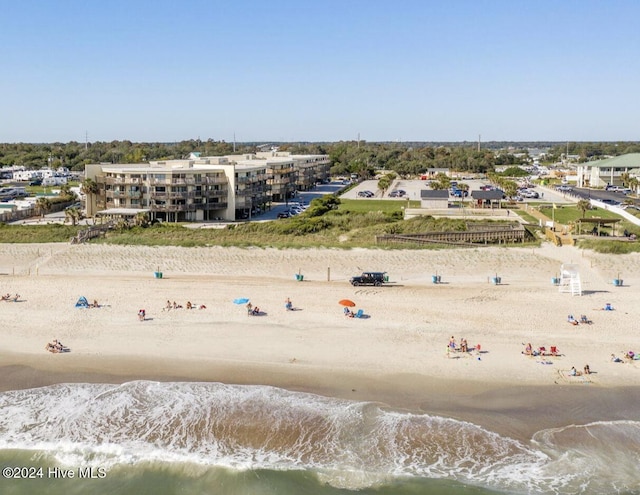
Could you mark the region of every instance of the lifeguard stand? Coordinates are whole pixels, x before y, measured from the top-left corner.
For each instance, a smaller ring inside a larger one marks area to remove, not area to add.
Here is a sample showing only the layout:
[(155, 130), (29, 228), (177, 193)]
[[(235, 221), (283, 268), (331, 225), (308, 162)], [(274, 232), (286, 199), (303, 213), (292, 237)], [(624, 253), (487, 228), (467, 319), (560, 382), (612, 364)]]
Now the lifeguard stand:
[(563, 264), (561, 266), (559, 286), (559, 292), (566, 293), (570, 293), (573, 295), (582, 295), (581, 281), (579, 272), (578, 265), (574, 264)]

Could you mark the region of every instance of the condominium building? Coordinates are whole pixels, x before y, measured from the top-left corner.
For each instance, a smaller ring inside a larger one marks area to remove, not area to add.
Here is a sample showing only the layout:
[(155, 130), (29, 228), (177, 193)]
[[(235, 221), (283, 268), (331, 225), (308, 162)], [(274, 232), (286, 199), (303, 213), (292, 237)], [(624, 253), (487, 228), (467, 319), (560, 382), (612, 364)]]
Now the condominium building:
[(622, 185), (622, 180), (625, 174), (630, 177), (640, 177), (640, 153), (631, 153), (614, 157), (591, 162), (582, 163), (577, 165), (577, 187), (604, 187), (608, 185)]
[(129, 214), (137, 210), (148, 211), (152, 220), (159, 220), (172, 222), (246, 219), (271, 207), (271, 202), (284, 202), (296, 195), (296, 190), (308, 190), (318, 181), (328, 179), (330, 163), (328, 157), (323, 155), (288, 155), (276, 156), (272, 153), (244, 154), (219, 157), (200, 157), (193, 154), (189, 160), (154, 161), (147, 164), (90, 164), (85, 167), (85, 178), (93, 179), (97, 185), (97, 193), (87, 195), (86, 209), (89, 216), (127, 210)]

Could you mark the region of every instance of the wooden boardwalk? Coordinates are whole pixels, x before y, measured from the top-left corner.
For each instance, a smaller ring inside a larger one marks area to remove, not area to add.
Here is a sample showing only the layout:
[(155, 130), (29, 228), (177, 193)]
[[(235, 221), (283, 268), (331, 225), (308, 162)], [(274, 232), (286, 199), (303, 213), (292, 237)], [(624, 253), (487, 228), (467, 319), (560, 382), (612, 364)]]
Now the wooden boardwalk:
[(476, 226), (470, 230), (462, 231), (434, 232), (419, 234), (392, 234), (376, 236), (376, 244), (406, 243), (417, 244), (435, 244), (474, 247), (480, 245), (517, 243), (521, 243), (525, 242), (527, 235), (526, 229), (521, 224), (508, 224), (510, 225), (480, 226)]
[(71, 244), (81, 244), (94, 238), (102, 236), (109, 230), (113, 229), (115, 225), (115, 222), (111, 221), (104, 224), (96, 225), (80, 231), (74, 236), (71, 239)]

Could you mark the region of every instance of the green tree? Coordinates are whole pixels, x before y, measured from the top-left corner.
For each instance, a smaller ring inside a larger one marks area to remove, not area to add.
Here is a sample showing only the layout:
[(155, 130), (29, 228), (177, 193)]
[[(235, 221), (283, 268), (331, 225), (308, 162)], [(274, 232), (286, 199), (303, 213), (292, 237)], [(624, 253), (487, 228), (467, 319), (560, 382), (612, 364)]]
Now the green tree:
[(81, 185), (81, 190), (83, 194), (88, 195), (93, 194), (97, 194), (98, 192), (98, 185), (96, 181), (90, 178), (85, 178), (87, 179), (84, 179)]
[(67, 201), (71, 201), (76, 199), (77, 198), (76, 194), (72, 191), (71, 190), (71, 186), (68, 184), (63, 184), (60, 189), (60, 197)]
[(45, 197), (39, 197), (36, 201), (36, 206), (39, 210), (42, 217), (51, 210), (52, 206), (51, 200)]
[(137, 213), (134, 219), (135, 226), (146, 227), (149, 225), (149, 216), (148, 212), (144, 212)]
[(588, 210), (591, 208), (591, 204), (589, 200), (585, 199), (582, 199), (577, 202), (576, 207), (577, 205), (578, 210), (580, 210), (582, 215), (582, 218), (585, 218), (586, 212)]
[(70, 219), (72, 226), (74, 226), (75, 227), (77, 223), (81, 218), (82, 215), (80, 210), (78, 208), (74, 207), (70, 207), (70, 208), (65, 209), (65, 222)]

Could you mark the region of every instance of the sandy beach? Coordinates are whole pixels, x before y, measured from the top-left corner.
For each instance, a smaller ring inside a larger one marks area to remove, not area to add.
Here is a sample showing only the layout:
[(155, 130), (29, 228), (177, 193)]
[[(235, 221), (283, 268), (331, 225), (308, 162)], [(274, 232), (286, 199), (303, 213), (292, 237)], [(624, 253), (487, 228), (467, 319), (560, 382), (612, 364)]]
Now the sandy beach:
[[(205, 381), (238, 384), (263, 384), (334, 397), (381, 403), (393, 408), (434, 413), (471, 421), (522, 439), (543, 427), (600, 420), (633, 418), (640, 401), (640, 361), (611, 362), (610, 355), (640, 350), (635, 309), (640, 301), (640, 255), (606, 256), (569, 247), (489, 248), (431, 251), (395, 250), (291, 250), (223, 248), (134, 247), (48, 244), (44, 245), (0, 245), (0, 293), (20, 294), (20, 302), (0, 302), (0, 364), (0, 391), (68, 382), (119, 383), (135, 379)], [(579, 264), (584, 294), (579, 296), (561, 293), (550, 283), (563, 263)], [(364, 270), (388, 272), (390, 284), (382, 287), (351, 287), (348, 278)], [(446, 354), (449, 337), (467, 338), (470, 348), (480, 344), (482, 352)], [(559, 347), (560, 357), (532, 357), (521, 354), (528, 341), (535, 347)], [(346, 319), (338, 300), (351, 299), (369, 318)], [(63, 354), (46, 353), (44, 344), (57, 338), (72, 350)], [(244, 296), (265, 313), (249, 317), (244, 306), (232, 302)], [(587, 314), (594, 324), (573, 326), (566, 322), (567, 315)], [(78, 309), (74, 306), (80, 296), (99, 301), (100, 308)], [(572, 378), (565, 373), (574, 365), (580, 371), (587, 363), (595, 374)], [(184, 308), (165, 310), (166, 301), (175, 301)], [(285, 311), (285, 298), (291, 298), (295, 311)], [(146, 321), (138, 321), (137, 311), (146, 309)], [(623, 287), (612, 286), (614, 277), (624, 279)], [(207, 309), (185, 309), (187, 301)], [(496, 274), (503, 280), (499, 286), (489, 282)], [(444, 283), (432, 284), (431, 277), (437, 273)], [(615, 311), (601, 311), (606, 303), (612, 303)], [(153, 278), (158, 267), (164, 278)]]

